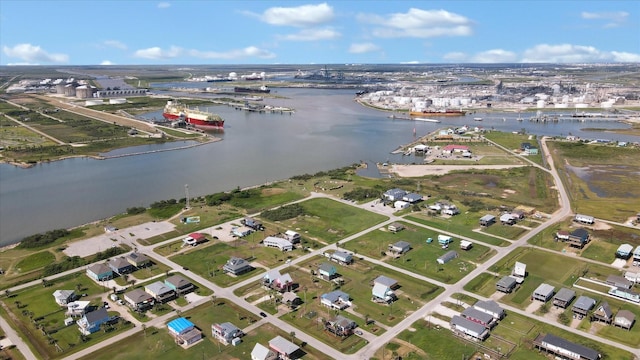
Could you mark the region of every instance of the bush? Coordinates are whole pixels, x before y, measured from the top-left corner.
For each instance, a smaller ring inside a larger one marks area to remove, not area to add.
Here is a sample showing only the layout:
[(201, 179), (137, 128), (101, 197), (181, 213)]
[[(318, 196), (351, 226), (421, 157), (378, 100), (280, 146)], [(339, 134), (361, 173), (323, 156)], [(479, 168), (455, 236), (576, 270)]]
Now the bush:
[(347, 200), (364, 201), (364, 200), (377, 198), (380, 196), (380, 192), (376, 189), (364, 188), (359, 187), (352, 190), (344, 193), (343, 198)]
[(38, 234), (32, 235), (23, 239), (18, 246), (18, 248), (23, 248), (23, 249), (40, 247), (54, 242), (59, 239), (70, 234), (69, 230), (63, 229), (57, 229), (49, 231), (44, 234)]
[(132, 215), (144, 213), (146, 210), (146, 208), (142, 207), (131, 207), (126, 209), (126, 211), (128, 215)]
[(272, 210), (268, 210), (261, 213), (261, 217), (271, 221), (280, 221), (290, 219), (304, 214), (304, 208), (298, 204), (290, 204), (292, 205), (283, 206), (279, 208)]

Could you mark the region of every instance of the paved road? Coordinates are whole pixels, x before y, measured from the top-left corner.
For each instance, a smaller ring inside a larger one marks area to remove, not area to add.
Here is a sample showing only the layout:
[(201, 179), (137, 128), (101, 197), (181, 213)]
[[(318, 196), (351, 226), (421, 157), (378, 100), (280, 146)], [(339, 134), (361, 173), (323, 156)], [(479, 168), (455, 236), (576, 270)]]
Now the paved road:
[(16, 347), (20, 353), (24, 356), (26, 360), (36, 360), (38, 359), (31, 350), (28, 346), (13, 328), (12, 329), (4, 318), (0, 317), (0, 327), (4, 332), (7, 338), (9, 338)]

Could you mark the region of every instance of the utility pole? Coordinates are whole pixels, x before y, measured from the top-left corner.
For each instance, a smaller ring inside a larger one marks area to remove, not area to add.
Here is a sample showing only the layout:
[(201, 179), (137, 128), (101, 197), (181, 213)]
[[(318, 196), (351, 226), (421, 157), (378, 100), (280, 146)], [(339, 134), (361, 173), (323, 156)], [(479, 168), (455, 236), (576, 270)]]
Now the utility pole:
[(185, 208), (187, 209), (191, 208), (190, 207), (189, 190), (188, 185), (189, 184), (185, 184), (185, 191), (186, 203)]

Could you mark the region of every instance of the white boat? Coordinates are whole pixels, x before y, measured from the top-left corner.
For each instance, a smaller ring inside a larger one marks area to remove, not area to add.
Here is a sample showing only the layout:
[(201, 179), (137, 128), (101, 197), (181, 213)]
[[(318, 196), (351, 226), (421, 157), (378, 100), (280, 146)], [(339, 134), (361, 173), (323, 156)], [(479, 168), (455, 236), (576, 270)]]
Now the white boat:
[(476, 121), (480, 121), (484, 120), (480, 117), (474, 117), (474, 119), (472, 120)]
[(418, 121), (431, 122), (436, 123), (440, 123), (440, 120), (434, 119), (424, 118), (416, 117), (411, 119)]

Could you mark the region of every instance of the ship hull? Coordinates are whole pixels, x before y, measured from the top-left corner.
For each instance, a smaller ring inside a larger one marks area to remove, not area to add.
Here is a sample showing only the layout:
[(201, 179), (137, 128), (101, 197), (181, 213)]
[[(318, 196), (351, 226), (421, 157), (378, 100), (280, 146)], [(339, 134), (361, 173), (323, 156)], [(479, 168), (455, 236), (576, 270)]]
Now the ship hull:
[(256, 88), (236, 87), (234, 88), (234, 92), (239, 93), (270, 93), (271, 89)]
[(448, 110), (444, 111), (424, 111), (420, 112), (412, 111), (408, 114), (411, 116), (425, 117), (430, 116), (464, 116), (465, 112), (464, 111), (452, 110)]
[(187, 123), (197, 128), (206, 129), (219, 130), (224, 129), (224, 121), (207, 121), (199, 119), (191, 118), (187, 116), (182, 116), (175, 114), (165, 112), (163, 115), (164, 118), (170, 121), (177, 121), (183, 119)]

